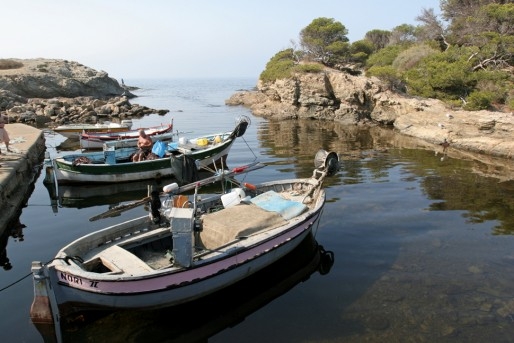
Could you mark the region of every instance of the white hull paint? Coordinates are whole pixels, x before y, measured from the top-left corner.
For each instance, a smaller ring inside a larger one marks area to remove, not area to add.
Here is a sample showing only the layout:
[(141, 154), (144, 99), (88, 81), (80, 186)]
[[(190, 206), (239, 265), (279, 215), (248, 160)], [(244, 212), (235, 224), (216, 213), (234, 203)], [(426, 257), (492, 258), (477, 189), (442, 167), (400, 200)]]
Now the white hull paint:
[[(169, 280), (165, 277), (159, 277), (152, 279), (134, 281), (137, 292), (128, 292), (131, 286), (125, 285), (127, 294), (113, 294), (86, 292), (78, 288), (68, 287), (63, 282), (73, 283), (82, 281), (58, 270), (50, 270), (50, 277), (53, 284), (61, 284), (55, 290), (59, 299), (59, 306), (69, 303), (83, 303), (85, 307), (98, 308), (106, 307), (111, 309), (146, 308), (144, 309), (172, 306), (200, 298), (226, 287), (264, 268), (292, 251), (310, 232), (311, 227), (317, 223), (318, 215), (316, 221), (303, 224), (286, 235), (278, 237), (268, 243), (250, 250), (244, 253), (205, 267), (205, 271), (197, 271), (198, 275), (191, 273), (199, 278), (181, 286), (177, 285), (171, 289), (167, 289), (175, 277), (170, 275)], [(140, 291), (146, 287), (146, 291)]]

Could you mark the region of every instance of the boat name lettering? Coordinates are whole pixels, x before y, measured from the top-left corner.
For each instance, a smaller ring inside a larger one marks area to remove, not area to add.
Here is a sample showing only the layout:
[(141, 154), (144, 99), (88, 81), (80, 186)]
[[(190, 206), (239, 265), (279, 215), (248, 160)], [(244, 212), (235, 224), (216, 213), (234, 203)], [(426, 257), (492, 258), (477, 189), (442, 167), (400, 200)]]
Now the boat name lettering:
[(60, 274), (61, 279), (68, 282), (77, 284), (81, 285), (83, 284), (82, 279), (75, 276), (69, 275), (62, 272)]
[(97, 288), (98, 286), (98, 281), (90, 281), (90, 287)]

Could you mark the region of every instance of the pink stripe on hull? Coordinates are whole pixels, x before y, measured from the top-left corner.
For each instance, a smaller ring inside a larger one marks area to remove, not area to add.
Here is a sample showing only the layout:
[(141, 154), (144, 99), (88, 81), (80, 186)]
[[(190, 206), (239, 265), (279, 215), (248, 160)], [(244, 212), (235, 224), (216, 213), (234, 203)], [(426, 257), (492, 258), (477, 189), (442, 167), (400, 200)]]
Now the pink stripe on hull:
[(238, 254), (207, 265), (166, 275), (161, 275), (150, 278), (130, 281), (99, 281), (71, 276), (61, 277), (67, 273), (54, 270), (61, 285), (84, 290), (88, 292), (111, 294), (122, 294), (127, 295), (166, 290), (177, 287), (181, 288), (191, 283), (207, 279), (230, 268), (236, 268), (245, 262), (267, 253), (277, 247), (282, 245), (300, 235), (312, 225), (318, 218), (320, 213), (318, 211), (308, 222), (304, 222), (287, 233), (287, 235), (281, 235)]

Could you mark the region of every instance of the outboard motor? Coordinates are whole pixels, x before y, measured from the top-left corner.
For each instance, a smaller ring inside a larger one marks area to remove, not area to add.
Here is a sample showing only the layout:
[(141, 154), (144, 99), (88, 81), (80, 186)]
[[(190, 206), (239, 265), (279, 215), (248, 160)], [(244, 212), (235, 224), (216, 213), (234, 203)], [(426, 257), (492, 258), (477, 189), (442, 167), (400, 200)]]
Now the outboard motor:
[(340, 168), (339, 157), (336, 152), (328, 152), (322, 149), (320, 149), (315, 156), (314, 163), (315, 167), (319, 170), (326, 170), (328, 176), (331, 176), (338, 172)]
[(191, 183), (199, 180), (200, 179), (197, 165), (195, 159), (191, 157), (184, 154), (182, 156), (172, 159), (170, 163), (175, 177), (180, 184)]
[(234, 139), (234, 138), (243, 136), (246, 131), (247, 127), (249, 126), (251, 122), (250, 118), (244, 115), (243, 115), (239, 118), (238, 119), (238, 123), (236, 127), (233, 131), (230, 136), (230, 138)]
[(151, 216), (152, 220), (155, 224), (159, 223), (161, 218), (160, 211), (159, 211), (162, 205), (160, 200), (159, 193), (157, 190), (153, 190), (151, 193), (150, 208), (151, 206)]

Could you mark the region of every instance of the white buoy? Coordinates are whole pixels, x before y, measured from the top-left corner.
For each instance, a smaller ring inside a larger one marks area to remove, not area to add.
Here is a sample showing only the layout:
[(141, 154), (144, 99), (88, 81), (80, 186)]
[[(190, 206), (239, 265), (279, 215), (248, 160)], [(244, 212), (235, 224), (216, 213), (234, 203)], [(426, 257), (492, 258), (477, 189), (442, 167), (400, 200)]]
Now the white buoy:
[(168, 193), (172, 192), (178, 189), (179, 187), (177, 183), (172, 183), (163, 187), (163, 192)]
[(240, 188), (235, 188), (229, 193), (227, 193), (221, 196), (222, 203), (225, 209), (226, 208), (231, 207), (240, 203), (246, 196), (245, 192)]

